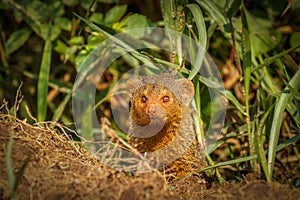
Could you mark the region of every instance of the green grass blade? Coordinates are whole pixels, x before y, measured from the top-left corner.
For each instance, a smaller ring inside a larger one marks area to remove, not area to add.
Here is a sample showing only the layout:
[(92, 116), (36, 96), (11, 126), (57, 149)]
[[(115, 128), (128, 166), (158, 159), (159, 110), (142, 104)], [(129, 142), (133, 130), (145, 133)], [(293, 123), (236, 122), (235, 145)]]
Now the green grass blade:
[(203, 126), (203, 122), (201, 116), (201, 100), (200, 87), (199, 76), (196, 76), (194, 80), (195, 90), (195, 101), (192, 102), (193, 106), (195, 107), (197, 112), (196, 113), (194, 117), (196, 133), (196, 136), (199, 143), (202, 144), (204, 140)]
[(68, 83), (64, 82), (54, 79), (50, 79), (49, 82), (49, 87), (50, 87), (57, 90), (62, 93), (66, 93), (68, 94), (72, 92), (72, 85)]
[(273, 108), (273, 106), (271, 106), (266, 112), (263, 116), (259, 123), (258, 128), (257, 126), (257, 131), (254, 132), (254, 140), (256, 152), (258, 156), (258, 160), (263, 170), (265, 175), (268, 182), (272, 180), (271, 179), (268, 169), (267, 160), (265, 156), (262, 139), (261, 139), (262, 137), (261, 136), (263, 131), (263, 127), (264, 127), (266, 123), (265, 123), (269, 115)]
[(245, 89), (246, 111), (248, 115), (249, 113), (249, 91), (250, 85), (251, 71), (250, 73), (251, 65), (251, 44), (250, 31), (248, 25), (247, 16), (247, 12), (245, 8), (243, 7), (242, 11), (241, 9), (242, 19), (242, 42), (243, 40), (242, 47), (243, 60), (244, 76), (244, 85)]
[(289, 90), (291, 93), (292, 97), (287, 104), (286, 108), (288, 112), (289, 112), (291, 116), (294, 120), (299, 130), (300, 124), (300, 106), (299, 102), (300, 98), (300, 93), (296, 90), (288, 83), (285, 82), (287, 81), (284, 81), (286, 86)]
[[(164, 24), (167, 29), (168, 30), (176, 30), (175, 23), (176, 13), (175, 6), (175, 1), (173, 0), (161, 0), (161, 9), (164, 22)], [(173, 37), (169, 31), (168, 32), (167, 30), (167, 34), (170, 40), (173, 41), (174, 38)]]
[(16, 179), (14, 184), (13, 193), (15, 195), (13, 195), (17, 200), (18, 198), (17, 199), (17, 194), (16, 192), (22, 177), (27, 166), (27, 165), (29, 162), (31, 158), (31, 155), (29, 155), (25, 160), (22, 165), (20, 169), (19, 170), (16, 175)]
[[(218, 169), (216, 168), (215, 170), (217, 178), (220, 184), (221, 183), (225, 181), (225, 180), (221, 175)], [(205, 156), (210, 166), (211, 165), (215, 165), (212, 158), (211, 159), (210, 155), (205, 153)]]
[[(169, 43), (170, 51), (173, 53), (171, 54), (176, 53), (177, 59), (178, 57), (177, 63), (180, 65), (183, 61), (182, 36), (183, 35), (174, 34), (171, 30), (180, 32), (184, 32), (183, 31), (185, 27), (185, 16), (183, 13), (183, 6), (184, 2), (182, 0), (181, 2), (174, 0), (161, 0), (161, 8), (167, 36), (168, 36), (171, 42)], [(175, 63), (175, 56), (174, 58), (172, 54), (171, 61)]]
[[(275, 149), (277, 145), (280, 133), (280, 130), (283, 118), (283, 113), (291, 96), (291, 92), (283, 92), (280, 96), (279, 100), (276, 106), (272, 123), (272, 127), (271, 127), (269, 143), (268, 162), (268, 168), (270, 175), (271, 178), (272, 176), (275, 159)], [(289, 83), (295, 90), (299, 90), (300, 86), (300, 77), (299, 79), (300, 74), (300, 70), (298, 70)], [(289, 90), (287, 86), (284, 90), (285, 91)]]
[[(116, 37), (115, 37), (103, 29), (99, 27), (93, 23), (74, 13), (75, 17), (76, 16), (85, 23), (91, 28), (99, 32), (107, 37), (117, 44), (121, 47), (125, 49), (136, 58), (145, 64), (146, 64), (150, 67), (154, 68), (155, 69), (157, 68), (151, 61), (148, 57), (137, 51), (132, 47), (123, 41)], [(132, 40), (134, 40), (133, 37)]]
[(52, 121), (56, 122), (60, 119), (67, 104), (71, 98), (72, 97), (72, 93), (71, 92), (68, 94), (67, 95), (60, 104), (55, 111), (53, 116)]
[(275, 150), (276, 152), (281, 150), (285, 148), (290, 145), (290, 144), (295, 143), (299, 140), (300, 140), (300, 134), (299, 134), (295, 136), (276, 146)]
[(245, 115), (246, 114), (244, 110), (245, 110), (244, 106), (240, 104), (238, 100), (236, 98), (230, 91), (226, 90), (222, 90), (221, 92), (229, 101), (230, 99), (230, 101), (241, 113)]
[(292, 48), (291, 48), (275, 55), (275, 56), (270, 57), (265, 59), (265, 62), (263, 63), (251, 70), (251, 74), (252, 73), (263, 68), (264, 67), (269, 65), (274, 62), (281, 57), (289, 53), (294, 51), (300, 47), (300, 45), (297, 46)]
[(235, 164), (237, 163), (249, 161), (257, 158), (257, 156), (258, 155), (254, 154), (253, 155), (245, 157), (235, 159), (223, 162), (218, 163), (214, 165), (210, 166), (200, 170), (200, 171), (197, 172), (201, 172), (211, 169), (223, 166)]
[[(214, 165), (204, 168), (198, 171), (199, 172), (201, 172), (215, 168), (223, 166), (230, 165), (242, 162), (251, 161), (249, 160), (257, 159), (257, 154), (255, 154), (245, 157), (235, 159), (223, 162), (218, 163)], [(279, 151), (285, 148), (293, 143), (298, 142), (296, 141), (300, 140), (300, 133), (292, 138), (282, 143), (275, 147), (275, 152)], [(265, 154), (267, 153), (266, 151)]]
[(10, 191), (10, 195), (11, 199), (18, 199), (16, 191), (22, 176), (27, 165), (30, 159), (30, 156), (27, 158), (21, 167), (21, 168), (18, 172), (16, 178), (15, 176), (13, 167), (12, 162), (12, 154), (13, 138), (11, 135), (9, 138), (5, 155), (5, 161), (8, 178), (8, 182)]
[(5, 156), (6, 167), (7, 171), (8, 179), (9, 188), (11, 193), (11, 197), (13, 197), (14, 194), (13, 193), (15, 182), (15, 178), (13, 170), (12, 161), (12, 153), (13, 137), (11, 136), (10, 135), (9, 140), (7, 146), (7, 148)]
[(51, 58), (52, 54), (51, 49), (52, 51), (51, 37), (50, 39), (51, 31), (51, 26), (49, 26), (48, 32), (48, 36), (49, 36), (45, 42), (45, 44), (43, 52), (41, 64), (38, 81), (37, 101), (38, 109), (37, 107), (38, 113), (38, 121), (44, 121), (46, 117), (47, 111), (47, 96), (48, 92), (49, 76), (51, 64)]
[(244, 136), (247, 131), (247, 125), (245, 125), (247, 124), (243, 125), (239, 127), (235, 130), (231, 131), (231, 132), (226, 134), (226, 136), (217, 141), (215, 144), (205, 151), (208, 151), (205, 153), (210, 154), (214, 151), (229, 139), (231, 138), (235, 138), (239, 136)]
[(300, 92), (299, 92), (295, 89), (288, 83), (285, 83), (286, 86), (292, 94), (293, 97), (295, 97), (295, 99), (300, 100)]
[(226, 15), (227, 18), (231, 20), (240, 9), (241, 5), (241, 0), (234, 0), (231, 5)]
[(219, 26), (223, 27), (226, 32), (231, 32), (232, 30), (231, 25), (228, 18), (223, 14), (223, 13), (212, 1), (208, 0), (196, 0), (197, 3), (205, 10), (206, 10), (209, 16), (218, 23)]
[[(255, 152), (253, 144), (254, 137), (251, 131), (251, 127), (249, 109), (249, 92), (250, 86), (251, 70), (250, 72), (251, 66), (251, 42), (250, 31), (247, 16), (247, 11), (244, 5), (242, 5), (241, 13), (242, 23), (242, 50), (243, 60), (244, 80), (245, 99), (246, 113), (246, 120), (248, 127), (248, 139), (249, 143), (250, 155), (251, 155)], [(251, 163), (252, 167), (254, 166), (254, 163)]]
[(206, 29), (204, 18), (202, 12), (200, 8), (197, 4), (189, 4), (185, 7), (189, 8), (195, 20), (196, 28), (197, 26), (198, 34), (199, 48), (195, 59), (195, 63), (191, 72), (189, 75), (188, 79), (193, 79), (200, 69), (205, 55), (205, 51), (207, 42), (207, 38)]
[(82, 134), (83, 138), (89, 141), (93, 141), (93, 131), (92, 116), (94, 111), (91, 105), (88, 105), (84, 107), (86, 108), (83, 114), (84, 117), (82, 119)]
[(300, 124), (300, 109), (299, 100), (297, 105), (295, 102), (294, 104), (293, 99), (291, 99), (288, 103), (286, 108), (288, 112), (289, 112), (291, 116), (294, 120), (299, 130)]
[(235, 97), (230, 91), (226, 90), (222, 87), (220, 87), (220, 84), (214, 81), (209, 79), (202, 76), (200, 76), (199, 79), (200, 81), (209, 87), (215, 89), (222, 94), (228, 99), (230, 100), (230, 102), (234, 104), (238, 110), (244, 114), (245, 114), (244, 109), (244, 108)]

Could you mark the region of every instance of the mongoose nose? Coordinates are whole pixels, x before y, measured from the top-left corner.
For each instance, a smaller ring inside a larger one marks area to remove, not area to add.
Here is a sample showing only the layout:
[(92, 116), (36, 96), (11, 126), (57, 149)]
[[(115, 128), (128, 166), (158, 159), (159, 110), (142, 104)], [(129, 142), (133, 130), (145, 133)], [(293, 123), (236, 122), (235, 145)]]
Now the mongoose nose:
[(152, 105), (149, 105), (148, 109), (148, 113), (149, 115), (153, 115), (156, 114), (156, 105), (154, 104), (150, 104)]

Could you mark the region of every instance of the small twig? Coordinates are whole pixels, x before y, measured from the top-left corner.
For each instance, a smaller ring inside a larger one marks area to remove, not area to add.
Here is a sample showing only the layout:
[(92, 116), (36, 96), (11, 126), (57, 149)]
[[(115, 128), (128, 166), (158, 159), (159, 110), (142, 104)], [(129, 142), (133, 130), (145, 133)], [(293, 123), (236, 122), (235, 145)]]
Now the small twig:
[(29, 109), (28, 105), (25, 105), (25, 109), (29, 117), (36, 123), (38, 123), (37, 119), (32, 115)]
[[(24, 97), (24, 96), (21, 95), (21, 89), (23, 85), (23, 83), (22, 81), (18, 88), (16, 94), (15, 100), (13, 108), (14, 110), (14, 114), (13, 112), (14, 117), (17, 117), (17, 112), (19, 109), (19, 107)], [(20, 95), (20, 99), (19, 97)]]

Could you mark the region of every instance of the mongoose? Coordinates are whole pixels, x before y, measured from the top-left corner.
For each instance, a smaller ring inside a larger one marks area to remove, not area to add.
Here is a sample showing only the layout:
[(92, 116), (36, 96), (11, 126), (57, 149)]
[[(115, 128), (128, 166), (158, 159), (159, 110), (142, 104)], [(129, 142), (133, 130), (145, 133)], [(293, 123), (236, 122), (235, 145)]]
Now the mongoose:
[(199, 152), (200, 148), (195, 135), (195, 131), (190, 103), (194, 95), (194, 88), (193, 84), (190, 80), (183, 78), (179, 78), (175, 73), (164, 73), (156, 75), (147, 76), (140, 78), (132, 78), (127, 81), (127, 91), (130, 97), (129, 103), (130, 121), (130, 125), (128, 137), (128, 142), (141, 153), (145, 153), (150, 157), (154, 158), (161, 169), (167, 176), (169, 180), (176, 177), (181, 177), (201, 169), (206, 166), (206, 161), (204, 157), (200, 158)]

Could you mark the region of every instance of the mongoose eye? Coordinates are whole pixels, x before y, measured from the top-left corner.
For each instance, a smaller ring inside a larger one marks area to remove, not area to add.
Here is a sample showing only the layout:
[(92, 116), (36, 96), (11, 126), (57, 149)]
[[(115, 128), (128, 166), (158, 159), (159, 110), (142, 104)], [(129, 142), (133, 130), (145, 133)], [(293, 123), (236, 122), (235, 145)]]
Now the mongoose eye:
[(164, 104), (165, 103), (169, 102), (170, 98), (169, 96), (164, 96), (163, 99)]
[(147, 97), (146, 96), (142, 96), (141, 100), (144, 104), (147, 100)]

